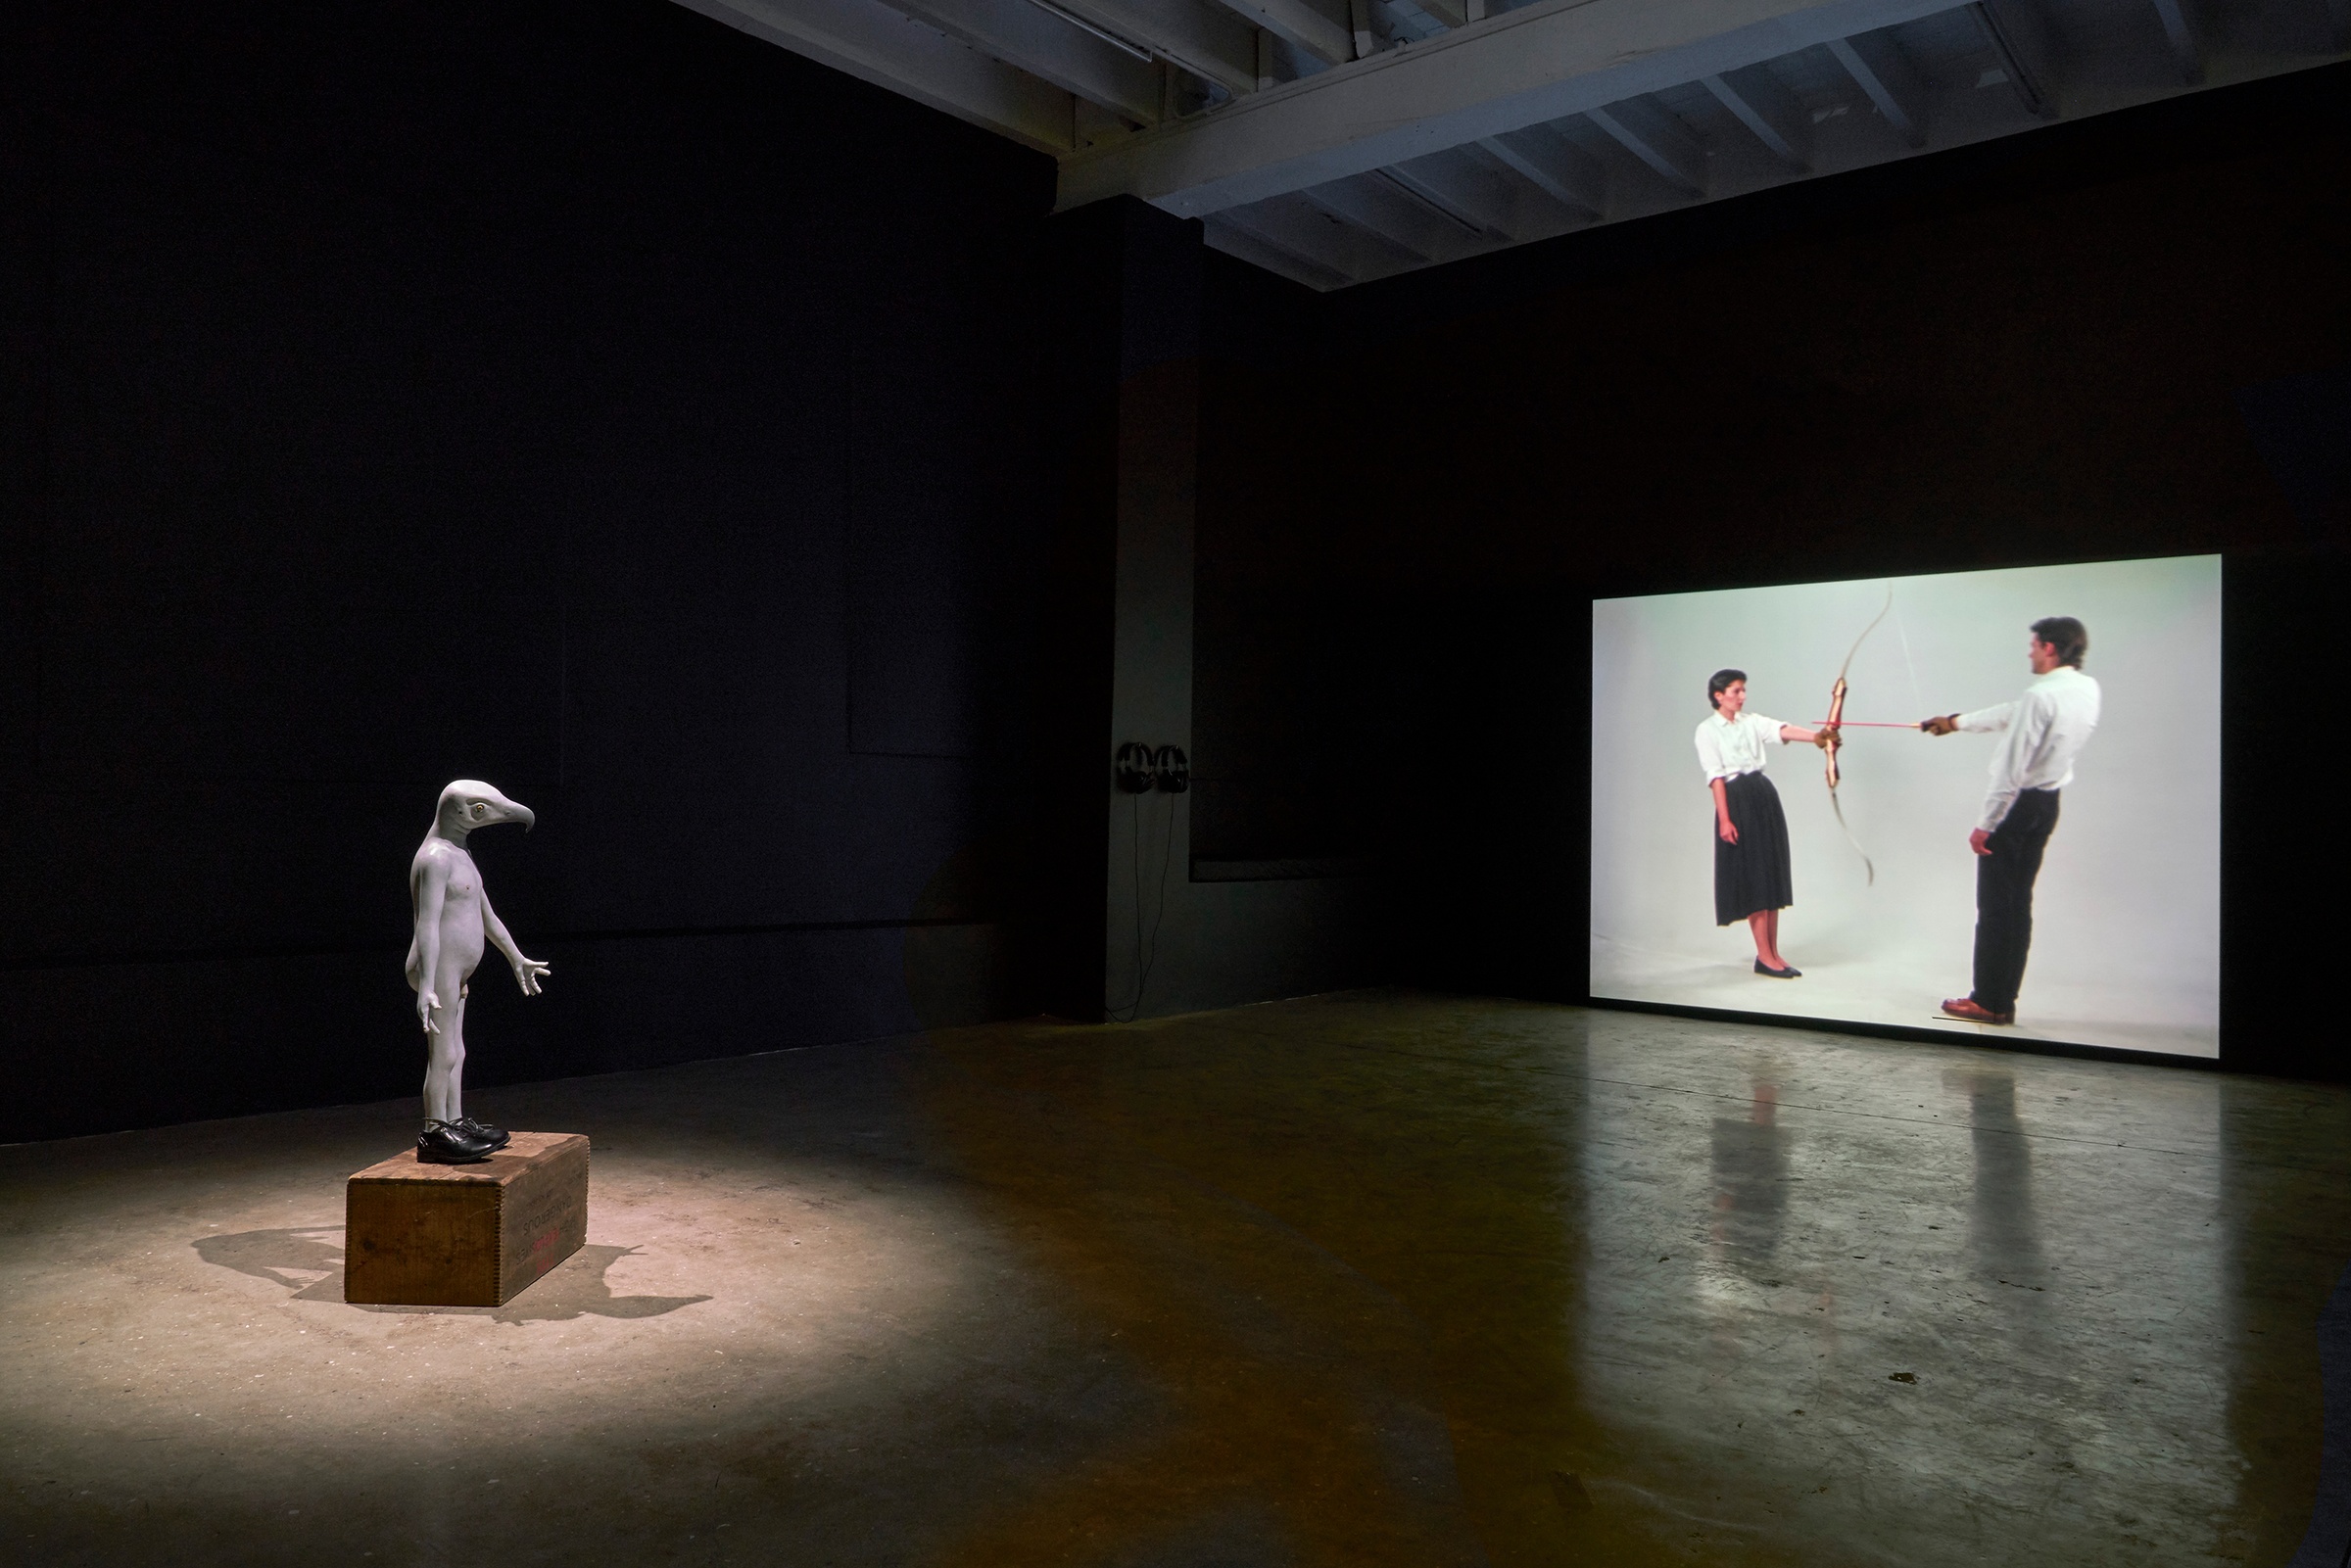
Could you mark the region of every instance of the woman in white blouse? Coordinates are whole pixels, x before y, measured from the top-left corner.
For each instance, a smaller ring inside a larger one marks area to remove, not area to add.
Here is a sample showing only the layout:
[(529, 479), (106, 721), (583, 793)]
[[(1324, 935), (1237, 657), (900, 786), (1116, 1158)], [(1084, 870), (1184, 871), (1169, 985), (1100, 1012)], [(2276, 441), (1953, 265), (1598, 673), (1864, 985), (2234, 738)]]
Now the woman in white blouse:
[(1715, 817), (1715, 904), (1718, 926), (1746, 919), (1757, 948), (1754, 973), (1776, 978), (1795, 978), (1801, 973), (1786, 963), (1777, 946), (1779, 911), (1793, 903), (1788, 832), (1778, 794), (1764, 774), (1766, 746), (1771, 743), (1808, 742), (1825, 748), (1838, 744), (1837, 732), (1827, 726), (1816, 732), (1745, 711), (1748, 679), (1743, 671), (1725, 668), (1710, 677), (1706, 690), (1714, 712), (1698, 726), (1695, 743), (1713, 797)]

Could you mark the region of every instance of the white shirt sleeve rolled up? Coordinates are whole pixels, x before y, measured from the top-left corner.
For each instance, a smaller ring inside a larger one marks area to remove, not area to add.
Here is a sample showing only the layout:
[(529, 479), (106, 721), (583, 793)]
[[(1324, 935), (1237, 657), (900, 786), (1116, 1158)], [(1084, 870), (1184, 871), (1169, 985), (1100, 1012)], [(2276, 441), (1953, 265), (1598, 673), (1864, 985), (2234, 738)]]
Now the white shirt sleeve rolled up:
[(1695, 739), (1700, 762), (1709, 785), (1717, 779), (1728, 777), (1724, 762), (1721, 742), (1719, 737), (1721, 727), (1710, 720), (1701, 723), (1696, 733)]

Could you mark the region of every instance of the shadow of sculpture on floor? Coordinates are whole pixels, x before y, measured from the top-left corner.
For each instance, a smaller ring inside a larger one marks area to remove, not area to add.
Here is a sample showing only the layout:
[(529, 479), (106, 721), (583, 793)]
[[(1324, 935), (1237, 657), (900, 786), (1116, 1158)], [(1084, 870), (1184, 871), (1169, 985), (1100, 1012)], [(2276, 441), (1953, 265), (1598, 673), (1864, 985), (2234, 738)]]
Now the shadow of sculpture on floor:
[(605, 1275), (612, 1265), (640, 1249), (603, 1244), (587, 1244), (503, 1307), (397, 1306), (344, 1303), (342, 1225), (253, 1230), (195, 1238), (191, 1245), (203, 1261), (283, 1287), (295, 1301), (328, 1302), (350, 1306), (354, 1310), (381, 1313), (434, 1313), (486, 1317), (504, 1322), (569, 1321), (586, 1315), (632, 1319), (655, 1317), (713, 1299), (706, 1294), (681, 1297), (613, 1294)]

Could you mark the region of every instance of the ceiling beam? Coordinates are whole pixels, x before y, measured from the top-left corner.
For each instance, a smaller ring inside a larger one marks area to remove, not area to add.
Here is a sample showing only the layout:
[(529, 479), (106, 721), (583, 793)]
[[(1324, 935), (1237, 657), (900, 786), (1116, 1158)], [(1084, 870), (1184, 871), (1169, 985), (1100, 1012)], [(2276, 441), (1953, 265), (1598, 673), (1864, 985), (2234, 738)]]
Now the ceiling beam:
[(1256, 51), (1252, 25), (1223, 7), (1200, 0), (1050, 0), (1052, 7), (1140, 45), (1237, 95), (1254, 95), (1257, 89)]
[(1880, 32), (1828, 41), (1828, 48), (1888, 122), (1910, 148), (1924, 147), (1927, 136), (1925, 90), (1892, 40)]
[(1594, 159), (1547, 127), (1537, 126), (1481, 139), (1474, 145), (1571, 212), (1595, 220), (1605, 217), (1607, 210), (1605, 172)]
[(1454, 260), (1493, 249), (1499, 240), (1480, 225), (1425, 198), (1383, 169), (1306, 193), (1356, 224), (1392, 241), (1432, 262)]
[(2150, 0), (2168, 41), (2180, 65), (2183, 81), (2191, 86), (2201, 83), (2204, 77), (2203, 56), (2197, 28), (2183, 0)]
[(1066, 156), (1075, 141), (1075, 101), (1069, 93), (872, 0), (680, 0), (681, 4), (722, 24), (1044, 152)]
[(1701, 79), (1708, 92), (1777, 158), (1799, 171), (1808, 170), (1810, 162), (1811, 124), (1800, 105), (1767, 66), (1756, 65), (1735, 72), (1709, 74)]
[(1224, 5), (1256, 26), (1265, 28), (1301, 50), (1330, 65), (1342, 64), (1354, 58), (1353, 41), (1347, 24), (1327, 14), (1312, 0), (1222, 0)]
[(1197, 215), (1305, 188), (1751, 65), (1819, 44), (1950, 10), (1966, 0), (1542, 0), (1477, 24), (1291, 82), (1178, 124), (1167, 125), (1063, 160), (1058, 204), (1065, 209), (1116, 194), (1134, 194), (1179, 215)]
[(1139, 125), (1154, 123), (1161, 118), (1161, 77), (1155, 65), (1027, 0), (886, 0), (986, 53)]
[(1320, 292), (1327, 292), (1355, 281), (1350, 275), (1327, 262), (1275, 240), (1250, 219), (1249, 209), (1232, 209), (1210, 216), (1205, 223), (1205, 237), (1210, 246)]
[(1464, 166), (1477, 189), (1488, 194), (1486, 205), (1475, 210), (1488, 220), (1488, 225), (1522, 242), (1551, 237), (1595, 223), (1600, 215), (1581, 202), (1562, 200), (1480, 144), (1472, 143), (1403, 166), (1423, 166), (1434, 164)]
[(1699, 141), (1669, 113), (1640, 100), (1628, 100), (1589, 110), (1586, 116), (1619, 145), (1680, 192), (1690, 196), (1703, 196), (1706, 186), (1704, 153)]
[(1364, 215), (1363, 204), (1352, 199), (1347, 183), (1299, 193), (1301, 197), (1357, 229), (1393, 248), (1418, 265), (1446, 259), (1444, 252), (1427, 249), (1394, 232), (1389, 224), (1373, 221)]
[(1308, 257), (1341, 274), (1350, 282), (1363, 282), (1413, 268), (1416, 263), (1401, 246), (1350, 223), (1302, 193), (1287, 193), (1242, 210), (1232, 210), (1233, 216), (1290, 252)]
[(1969, 7), (2007, 75), (2016, 97), (2029, 113), (2044, 119), (2058, 117), (2060, 76), (2054, 37), (2036, 0), (1977, 0)]
[(1535, 237), (1535, 230), (1513, 212), (1512, 191), (1505, 182), (1506, 176), (1455, 150), (1393, 166), (1381, 172), (1469, 229), (1499, 235), (1516, 244)]

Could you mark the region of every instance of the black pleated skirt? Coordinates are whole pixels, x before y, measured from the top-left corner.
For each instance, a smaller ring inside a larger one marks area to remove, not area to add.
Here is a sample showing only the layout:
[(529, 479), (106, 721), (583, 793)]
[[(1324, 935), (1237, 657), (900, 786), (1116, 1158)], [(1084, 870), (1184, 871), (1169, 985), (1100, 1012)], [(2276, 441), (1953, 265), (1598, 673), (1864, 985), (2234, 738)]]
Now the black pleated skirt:
[(1757, 912), (1785, 908), (1793, 903), (1790, 847), (1785, 818), (1777, 791), (1761, 771), (1741, 775), (1725, 783), (1726, 807), (1740, 839), (1735, 846), (1714, 833), (1715, 869), (1715, 906), (1718, 925), (1729, 926)]

